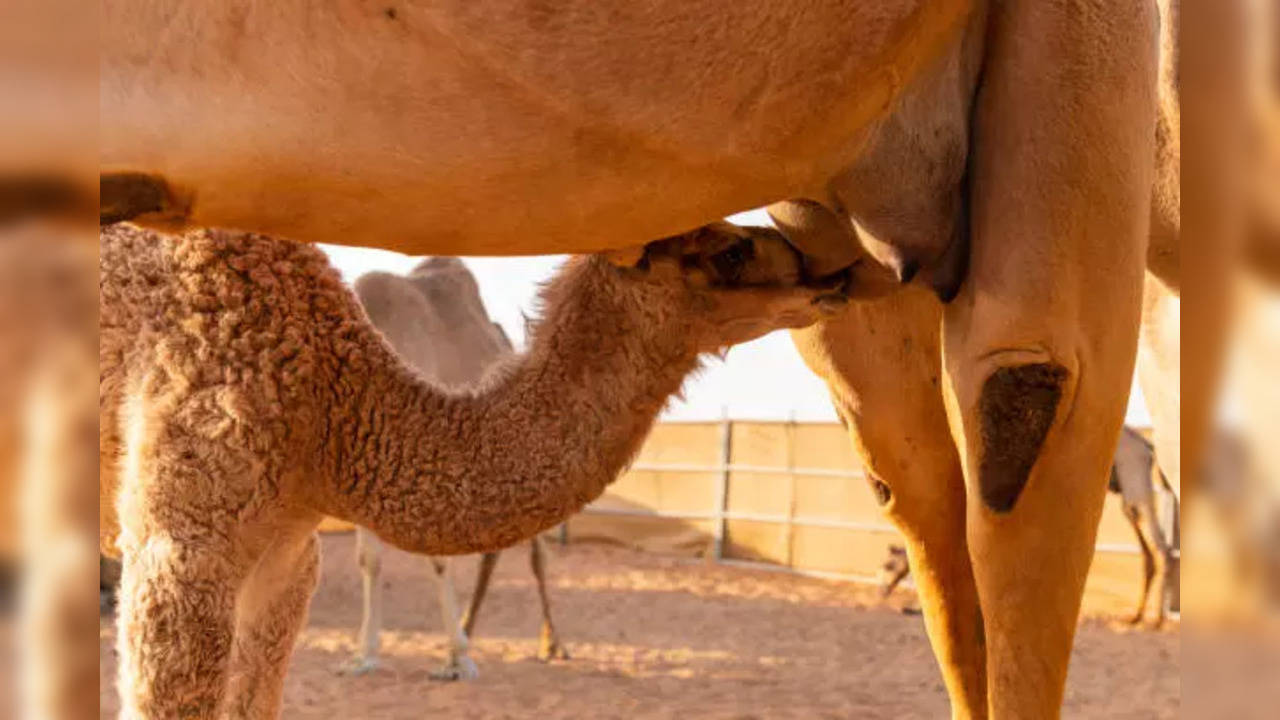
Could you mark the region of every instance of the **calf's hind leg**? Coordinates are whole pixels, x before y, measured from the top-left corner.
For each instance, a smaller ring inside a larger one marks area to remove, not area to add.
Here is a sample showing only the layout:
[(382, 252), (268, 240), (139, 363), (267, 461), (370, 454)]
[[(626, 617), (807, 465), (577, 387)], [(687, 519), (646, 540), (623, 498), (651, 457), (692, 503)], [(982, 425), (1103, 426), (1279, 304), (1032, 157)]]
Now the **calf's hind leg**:
[(237, 600), (237, 623), (228, 689), (226, 717), (250, 720), (268, 720), (279, 717), (284, 679), (298, 633), (305, 621), (309, 602), (318, 578), (319, 555), (318, 540), (308, 527), (277, 539), (265, 553), (248, 578)]
[(972, 257), (967, 285), (944, 312), (945, 396), (950, 423), (960, 448), (968, 495), (967, 537), (985, 625), (990, 716), (1000, 718), (1058, 718), (1086, 574), (1090, 565), (1111, 461), (1125, 410), (1134, 365), (1152, 181), (1157, 27), (1154, 3), (1104, 2), (1001, 3), (993, 4), (984, 74), (976, 101), (970, 174)]
[[(259, 504), (258, 489), (272, 484), (264, 477), (269, 470), (241, 433), (226, 433), (213, 443), (202, 430), (201, 417), (187, 409), (202, 406), (203, 396), (172, 399), (168, 387), (146, 387), (128, 405), (129, 437), (120, 474), (120, 534), (118, 544), (123, 559), (116, 622), (118, 628), (120, 715), (128, 720), (155, 717), (214, 717), (222, 715), (236, 625), (236, 599), (264, 547), (241, 536), (236, 511)], [(200, 452), (192, 452), (194, 443), (205, 443)]]

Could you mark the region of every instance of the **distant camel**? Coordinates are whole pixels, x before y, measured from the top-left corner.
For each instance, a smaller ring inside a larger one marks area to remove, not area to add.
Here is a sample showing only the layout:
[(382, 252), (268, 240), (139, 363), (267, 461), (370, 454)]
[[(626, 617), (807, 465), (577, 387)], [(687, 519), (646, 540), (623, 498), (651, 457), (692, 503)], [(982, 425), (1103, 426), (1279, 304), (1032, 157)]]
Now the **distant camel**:
[(1171, 544), (1160, 524), (1156, 501), (1157, 490), (1167, 493), (1177, 504), (1177, 497), (1157, 462), (1153, 444), (1130, 427), (1125, 426), (1120, 437), (1110, 475), (1109, 491), (1121, 496), (1124, 515), (1133, 528), (1143, 556), (1144, 578), (1138, 604), (1129, 622), (1136, 624), (1143, 621), (1151, 588), (1156, 587), (1155, 625), (1161, 626), (1166, 618), (1167, 601), (1176, 591), (1178, 583), (1177, 571), (1178, 561)]
[[(1177, 560), (1159, 522), (1155, 500), (1156, 487), (1177, 499), (1156, 462), (1152, 444), (1136, 431), (1126, 426), (1123, 430), (1111, 470), (1108, 491), (1121, 496), (1124, 514), (1134, 529), (1144, 559), (1144, 576), (1137, 609), (1129, 622), (1136, 624), (1143, 620), (1150, 590), (1153, 585), (1161, 589), (1157, 597), (1155, 625), (1162, 625), (1166, 616), (1166, 598), (1176, 590), (1178, 581), (1176, 574)], [(900, 545), (890, 545), (879, 575), (881, 597), (886, 600), (896, 587), (910, 575), (910, 562), (905, 548)]]
[[(405, 277), (377, 271), (363, 275), (354, 282), (354, 290), (369, 317), (400, 357), (440, 387), (462, 389), (476, 384), (489, 369), (512, 354), (512, 345), (500, 325), (489, 320), (474, 277), (460, 260), (450, 257), (433, 257), (422, 262)], [(434, 680), (474, 679), (479, 672), (467, 652), (473, 628), (499, 553), (483, 553), (469, 608), (460, 621), (455, 589), (445, 558), (431, 558), (444, 630), (450, 639), (447, 665), (430, 675)], [(357, 559), (362, 573), (363, 602), (357, 654), (339, 668), (342, 673), (363, 674), (377, 667), (382, 623), (382, 587), (379, 582), (382, 542), (367, 528), (356, 526)], [(531, 539), (531, 567), (536, 580), (543, 618), (538, 656), (542, 660), (569, 657), (558, 637), (551, 616), (544, 575), (544, 550), (538, 537)]]
[[(881, 601), (886, 601), (901, 582), (905, 580), (910, 574), (910, 563), (905, 546), (893, 544), (888, 547), (886, 556), (882, 563), (878, 577)], [(904, 614), (910, 614), (917, 615), (921, 612), (919, 607), (904, 606), (901, 610)]]

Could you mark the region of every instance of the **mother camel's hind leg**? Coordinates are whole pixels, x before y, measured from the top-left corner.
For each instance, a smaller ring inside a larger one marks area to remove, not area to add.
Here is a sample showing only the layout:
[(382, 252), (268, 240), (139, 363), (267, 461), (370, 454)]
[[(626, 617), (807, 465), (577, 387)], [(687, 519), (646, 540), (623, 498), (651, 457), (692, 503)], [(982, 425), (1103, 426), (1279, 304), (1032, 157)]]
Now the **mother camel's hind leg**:
[(1083, 587), (1091, 560), (1110, 464), (1125, 411), (1135, 355), (1152, 178), (1157, 29), (1154, 3), (1059, 0), (1033, 3), (998, 3), (993, 6), (984, 74), (976, 102), (970, 183), (972, 257), (968, 282), (943, 315), (947, 413), (961, 452), (968, 493), (967, 535), (985, 624), (989, 705), (993, 718), (1056, 718), (1059, 714)]
[(984, 718), (987, 712), (986, 662), (981, 614), (965, 534), (965, 489), (959, 458), (949, 430), (939, 385), (941, 376), (939, 338), (942, 307), (930, 292), (910, 285), (894, 296), (853, 304), (844, 316), (793, 333), (793, 338), (807, 365), (827, 382), (833, 400), (868, 471), (872, 489), (886, 514), (905, 538), (927, 630), (953, 705), (953, 718)]

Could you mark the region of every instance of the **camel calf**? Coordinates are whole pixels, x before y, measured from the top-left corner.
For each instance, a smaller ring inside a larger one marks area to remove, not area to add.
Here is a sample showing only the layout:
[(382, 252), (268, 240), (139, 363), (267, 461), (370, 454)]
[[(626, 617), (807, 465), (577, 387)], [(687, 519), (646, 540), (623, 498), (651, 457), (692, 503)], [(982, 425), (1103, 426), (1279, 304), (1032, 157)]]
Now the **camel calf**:
[(574, 257), (543, 291), (544, 314), (527, 353), (507, 360), (474, 389), (439, 389), (396, 356), (319, 250), (307, 244), (215, 229), (168, 237), (123, 224), (103, 228), (100, 243), (100, 444), (104, 550), (123, 557), (118, 612), (119, 686), (123, 718), (272, 718), (279, 714), (283, 678), (319, 572), (316, 527), (326, 514), (370, 529), (385, 541), (416, 554), (445, 555), (495, 551), (554, 526), (600, 495), (637, 451), (661, 409), (704, 355), (784, 327), (801, 327), (842, 311), (848, 301), (837, 285), (804, 285), (798, 256), (776, 231), (718, 224), (650, 245), (635, 266), (619, 267), (602, 256)]

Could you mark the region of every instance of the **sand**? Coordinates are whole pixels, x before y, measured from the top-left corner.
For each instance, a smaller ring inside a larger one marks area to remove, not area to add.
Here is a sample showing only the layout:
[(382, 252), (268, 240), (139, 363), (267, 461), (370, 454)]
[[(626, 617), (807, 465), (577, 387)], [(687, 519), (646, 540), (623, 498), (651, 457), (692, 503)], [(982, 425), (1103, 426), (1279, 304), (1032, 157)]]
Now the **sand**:
[[(550, 585), (554, 614), (573, 659), (546, 664), (535, 659), (539, 615), (526, 547), (504, 553), (477, 625), (473, 654), (482, 675), (477, 682), (440, 684), (427, 677), (444, 659), (445, 644), (426, 560), (393, 551), (384, 559), (386, 618), (383, 666), (365, 677), (338, 677), (332, 670), (352, 652), (359, 613), (359, 586), (351, 534), (325, 534), (323, 576), (286, 682), (283, 718), (408, 720), (426, 718), (864, 718), (947, 718), (949, 706), (919, 617), (899, 612), (914, 599), (904, 590), (882, 606), (873, 587), (667, 558), (604, 545), (551, 546)], [(1089, 619), (1079, 629), (1064, 714), (1068, 718), (1176, 718), (1179, 706), (1179, 637), (1176, 631), (1130, 630), (1115, 620)], [(103, 715), (115, 716), (113, 630), (107, 620), (102, 625)], [(460, 590), (468, 595), (476, 559), (466, 558), (454, 563)]]

